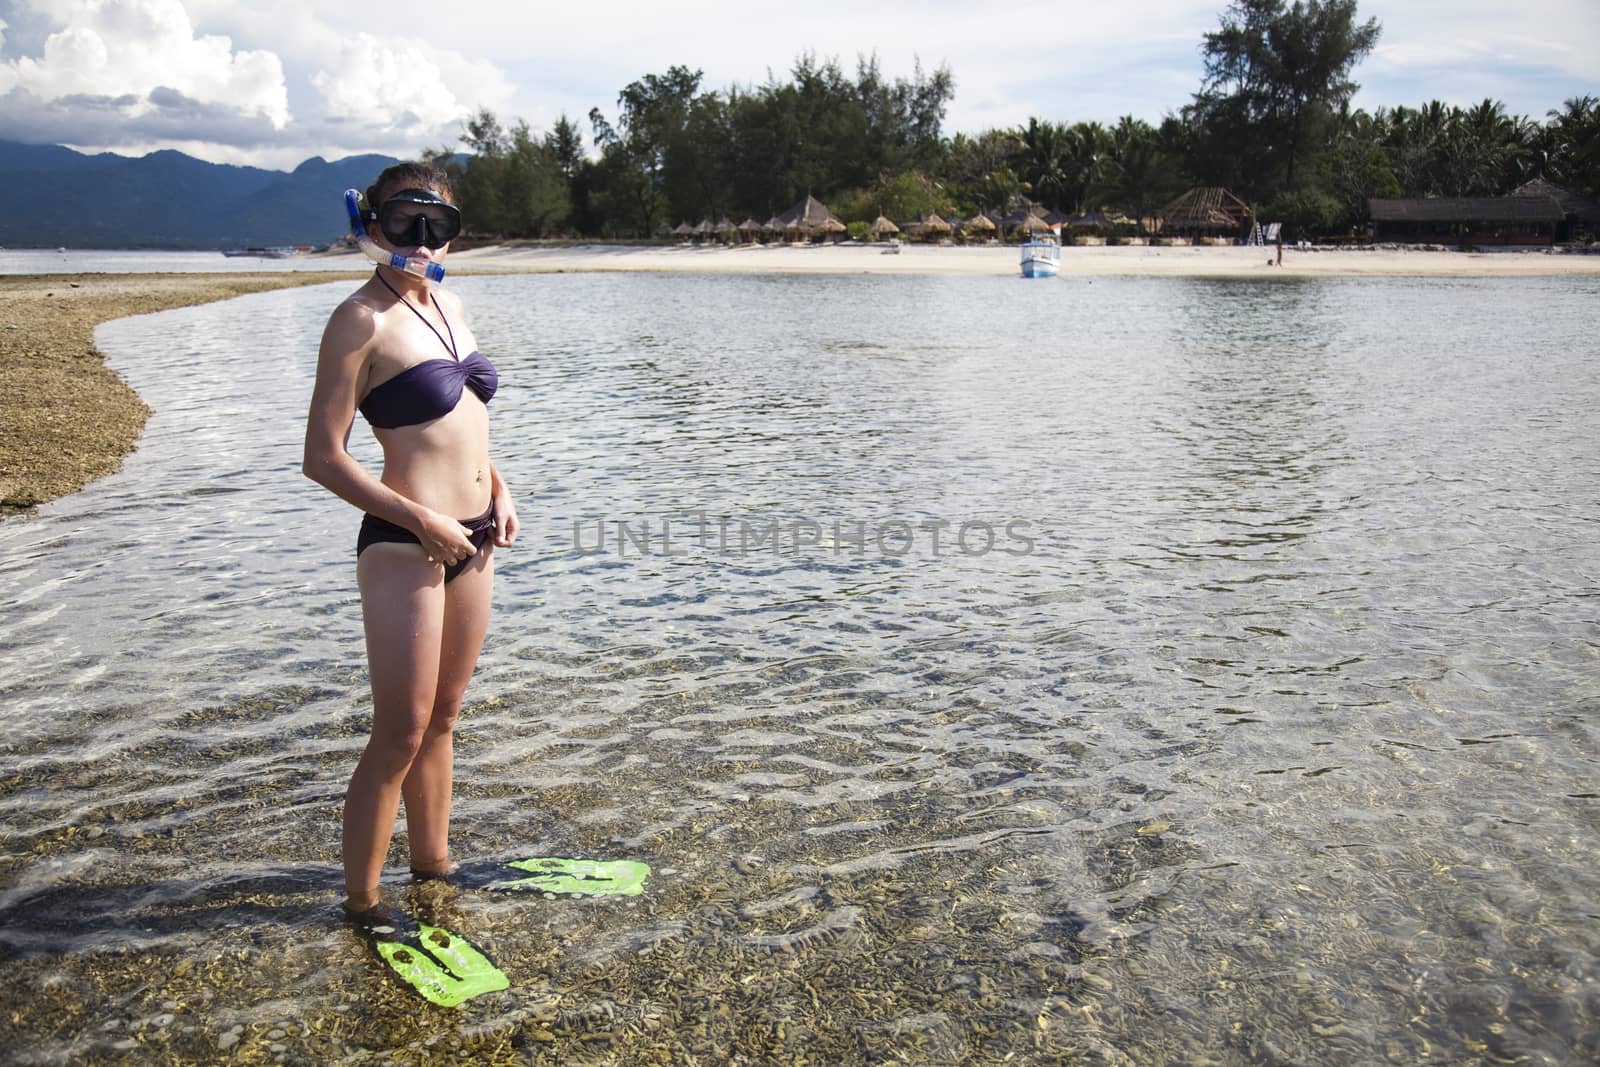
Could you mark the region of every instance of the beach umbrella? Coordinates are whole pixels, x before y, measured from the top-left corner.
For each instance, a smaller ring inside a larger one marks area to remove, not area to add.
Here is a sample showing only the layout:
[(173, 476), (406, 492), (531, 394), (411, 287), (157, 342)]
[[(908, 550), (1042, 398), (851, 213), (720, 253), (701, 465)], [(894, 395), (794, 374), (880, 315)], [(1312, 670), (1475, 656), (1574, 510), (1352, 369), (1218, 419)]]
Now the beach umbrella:
[(694, 233), (701, 236), (708, 235), (714, 232), (714, 228), (709, 219), (702, 219), (694, 228)]
[(1017, 231), (1030, 234), (1038, 232), (1052, 231), (1051, 226), (1041, 218), (1026, 209), (1020, 209), (1003, 219), (1003, 225), (1006, 230)]
[(1098, 209), (1093, 209), (1079, 216), (1066, 219), (1064, 225), (1068, 228), (1078, 230), (1103, 230), (1112, 228), (1117, 221)]

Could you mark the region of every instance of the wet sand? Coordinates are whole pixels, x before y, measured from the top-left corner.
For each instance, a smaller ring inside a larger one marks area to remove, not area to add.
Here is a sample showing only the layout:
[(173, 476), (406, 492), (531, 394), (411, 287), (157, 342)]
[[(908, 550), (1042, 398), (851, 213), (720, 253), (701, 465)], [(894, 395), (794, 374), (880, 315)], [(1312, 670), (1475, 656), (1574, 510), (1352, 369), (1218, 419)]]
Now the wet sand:
[(108, 274), (0, 276), (0, 388), (8, 399), (0, 423), (0, 518), (75, 491), (93, 480), (115, 471), (138, 437), (150, 410), (93, 346), (94, 327), (109, 320), (275, 289), (351, 278), (347, 272), (223, 274)]

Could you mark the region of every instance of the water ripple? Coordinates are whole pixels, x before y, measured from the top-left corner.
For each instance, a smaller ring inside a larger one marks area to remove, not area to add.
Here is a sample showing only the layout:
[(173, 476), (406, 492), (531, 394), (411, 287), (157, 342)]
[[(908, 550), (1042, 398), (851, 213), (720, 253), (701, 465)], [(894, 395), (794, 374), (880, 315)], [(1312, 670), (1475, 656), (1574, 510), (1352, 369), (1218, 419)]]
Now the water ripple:
[[(1598, 432), (1592, 280), (1233, 282), (1110, 279), (1031, 286), (1006, 279), (542, 276), (459, 281), (505, 386), (493, 405), (498, 463), (520, 495), (524, 537), (498, 559), (497, 615), (457, 740), (456, 848), (465, 855), (634, 855), (656, 869), (646, 897), (578, 902), (395, 889), (494, 952), (513, 988), (442, 1031), (331, 922), (343, 783), (364, 740), (367, 705), (350, 510), (297, 475), (318, 330), (340, 287), (274, 293), (104, 325), (97, 340), (156, 412), (122, 473), (0, 528), (0, 942), (33, 1060), (249, 1056), (315, 1062), (463, 1054), (494, 1062), (634, 1058), (655, 1050), (679, 1061), (1190, 1062), (1579, 1059), (1592, 1055), (1596, 814)], [(351, 447), (372, 466), (378, 452), (359, 427)]]

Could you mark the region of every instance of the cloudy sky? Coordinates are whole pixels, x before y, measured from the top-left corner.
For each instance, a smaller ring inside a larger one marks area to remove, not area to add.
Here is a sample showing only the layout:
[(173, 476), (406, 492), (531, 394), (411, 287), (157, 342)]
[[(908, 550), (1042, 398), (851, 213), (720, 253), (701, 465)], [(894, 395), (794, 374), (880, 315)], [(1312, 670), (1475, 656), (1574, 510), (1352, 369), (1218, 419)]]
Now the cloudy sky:
[[(369, 150), (399, 156), (455, 142), (464, 114), (481, 107), (545, 130), (563, 111), (583, 125), (593, 105), (613, 114), (618, 89), (642, 75), (680, 64), (704, 70), (703, 88), (759, 84), (772, 72), (782, 77), (803, 50), (838, 59), (852, 74), (858, 54), (876, 53), (887, 77), (910, 77), (915, 64), (951, 67), (958, 87), (946, 121), (947, 133), (1023, 124), (1030, 115), (1070, 122), (1131, 114), (1154, 121), (1185, 103), (1200, 81), (1199, 42), (1228, 0), (1119, 0), (1109, 3), (1015, 1), (1000, 8), (968, 0), (815, 0), (803, 5), (701, 0), (668, 3), (613, 0), (598, 7), (524, 0), (332, 3), (288, 0), (0, 0), (0, 138), (131, 154), (172, 147), (209, 160), (287, 169), (313, 154), (332, 159)], [(1375, 53), (1357, 71), (1361, 106), (1502, 100), (1512, 112), (1539, 117), (1568, 97), (1600, 93), (1600, 0), (1360, 0), (1361, 16), (1380, 20), (1384, 35)]]

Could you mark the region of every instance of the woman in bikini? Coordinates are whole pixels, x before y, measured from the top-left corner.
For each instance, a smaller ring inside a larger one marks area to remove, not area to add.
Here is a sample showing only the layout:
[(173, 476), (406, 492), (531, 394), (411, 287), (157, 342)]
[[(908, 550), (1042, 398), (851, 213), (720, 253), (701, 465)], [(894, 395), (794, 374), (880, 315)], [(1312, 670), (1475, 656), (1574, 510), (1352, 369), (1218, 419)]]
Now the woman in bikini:
[[(343, 812), (343, 857), (347, 913), (358, 919), (381, 910), (378, 889), (398, 807), (404, 801), (411, 867), (419, 877), (449, 873), (448, 827), (452, 793), (452, 730), (484, 639), (490, 612), (495, 547), (509, 547), (519, 528), (512, 495), (489, 457), (487, 403), (498, 385), (494, 368), (476, 348), (459, 299), (416, 274), (441, 260), (461, 224), (446, 175), (427, 165), (402, 164), (384, 170), (367, 193), (366, 233), (381, 251), (409, 259), (416, 273), (386, 265), (333, 311), (323, 334), (307, 426), (303, 473), (364, 512), (357, 544), (357, 566), (373, 701), (371, 734), (349, 784)], [(368, 420), (384, 454), (383, 472), (376, 478), (347, 453), (346, 446), (356, 410)]]

